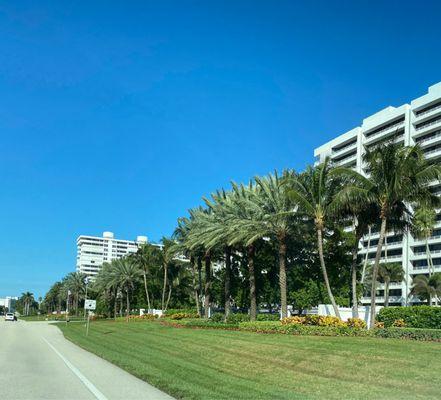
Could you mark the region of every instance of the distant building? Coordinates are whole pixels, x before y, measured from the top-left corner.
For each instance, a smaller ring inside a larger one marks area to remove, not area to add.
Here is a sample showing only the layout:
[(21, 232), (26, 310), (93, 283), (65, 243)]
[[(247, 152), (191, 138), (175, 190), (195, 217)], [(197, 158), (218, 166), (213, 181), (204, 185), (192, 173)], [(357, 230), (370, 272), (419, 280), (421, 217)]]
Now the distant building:
[(15, 312), (16, 303), (18, 299), (18, 297), (14, 297), (8, 296), (5, 298), (0, 298), (0, 306), (3, 306), (9, 312)]
[(98, 273), (103, 263), (118, 259), (128, 254), (135, 253), (141, 244), (146, 244), (148, 240), (146, 236), (138, 236), (134, 241), (118, 239), (115, 239), (113, 232), (104, 232), (102, 237), (89, 236), (83, 235), (79, 236), (77, 240), (77, 257), (76, 270), (92, 277)]
[[(409, 145), (419, 144), (427, 160), (439, 163), (441, 159), (441, 82), (429, 87), (427, 93), (407, 104), (396, 107), (390, 106), (364, 119), (361, 125), (335, 138), (315, 149), (314, 154), (316, 164), (324, 161), (328, 156), (334, 166), (342, 166), (351, 168), (366, 176), (368, 172), (363, 162), (363, 155), (367, 149), (391, 139), (398, 143)], [(409, 295), (412, 278), (416, 275), (423, 274), (428, 275), (429, 271), (424, 240), (407, 233), (389, 231), (383, 249), (381, 263), (397, 262), (401, 264), (405, 273), (405, 280), (401, 282), (393, 282), (390, 286), (390, 305), (406, 305), (419, 300)], [(441, 271), (441, 211), (437, 210), (436, 224), (428, 243), (436, 273)], [(359, 253), (363, 260), (366, 256), (370, 263), (374, 262), (379, 236), (379, 231), (371, 232), (370, 239), (366, 237), (361, 240)], [(377, 305), (384, 305), (384, 285), (378, 285), (379, 295), (376, 299)], [(441, 195), (441, 183), (436, 181), (431, 183), (431, 191), (435, 194)], [(370, 297), (363, 297), (362, 303), (366, 305), (370, 303)]]

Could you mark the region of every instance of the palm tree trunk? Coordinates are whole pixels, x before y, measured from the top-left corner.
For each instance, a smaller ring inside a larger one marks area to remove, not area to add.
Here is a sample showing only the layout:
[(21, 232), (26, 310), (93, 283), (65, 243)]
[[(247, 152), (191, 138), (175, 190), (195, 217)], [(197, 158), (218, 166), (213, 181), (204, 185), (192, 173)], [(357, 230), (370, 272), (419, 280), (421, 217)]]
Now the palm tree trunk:
[(230, 313), (231, 306), (230, 305), (230, 297), (231, 275), (231, 247), (226, 245), (225, 250), (225, 280), (224, 284), (225, 306), (225, 310), (224, 319), (226, 323), (228, 317)]
[(286, 235), (282, 234), (278, 236), (279, 244), (279, 283), (280, 287), (281, 307), (281, 318), (285, 318), (288, 314), (287, 305), (287, 293), (286, 270), (286, 252), (287, 254)]
[(367, 267), (369, 251), (371, 238), (371, 233), (372, 229), (370, 224), (369, 226), (368, 241), (366, 251), (366, 253), (363, 265), (361, 281), (362, 285), (364, 282), (366, 269)]
[(253, 244), (252, 244), (247, 247), (248, 263), (249, 280), (250, 288), (250, 321), (256, 321), (257, 311), (256, 288), (255, 270), (254, 265), (255, 248)]
[(359, 318), (358, 308), (357, 285), (357, 270), (358, 248), (359, 242), (361, 239), (361, 235), (357, 231), (356, 227), (355, 243), (352, 252), (351, 278), (352, 302), (352, 314), (353, 318)]
[(323, 244), (322, 229), (318, 228), (317, 229), (317, 238), (319, 254), (320, 262), (321, 267), (323, 276), (329, 299), (330, 299), (335, 314), (338, 318), (342, 318), (340, 316), (339, 310), (332, 292), (330, 285), (329, 278), (328, 276), (324, 259), (323, 248)]
[(204, 304), (204, 317), (207, 318), (209, 317), (210, 300), (211, 284), (211, 259), (210, 254), (208, 251), (205, 255), (205, 280), (204, 297), (205, 295)]
[(200, 257), (197, 257), (197, 261), (198, 277), (198, 285), (199, 291), (198, 289), (199, 295), (200, 313), (202, 317), (202, 292), (203, 294), (202, 287), (202, 257), (198, 256)]
[(126, 304), (127, 308), (126, 313), (126, 322), (130, 321), (129, 320), (130, 306), (129, 293), (129, 289), (127, 289), (126, 294)]
[(377, 247), (376, 255), (374, 265), (372, 272), (371, 300), (370, 321), (370, 328), (374, 328), (375, 324), (376, 314), (376, 298), (377, 282), (379, 265), (381, 257), (383, 243), (386, 231), (386, 225), (387, 221), (386, 217), (382, 214), (379, 241)]
[(427, 264), (428, 262), (429, 277), (433, 276), (432, 275), (432, 272), (434, 272), (433, 264), (428, 241), (428, 236), (426, 236), (425, 241), (426, 246)]
[(162, 295), (162, 299), (161, 308), (163, 314), (165, 311), (165, 295), (166, 291), (167, 281), (168, 268), (167, 263), (164, 263), (164, 267), (163, 265), (164, 271), (163, 286)]
[(384, 306), (387, 307), (389, 306), (389, 287), (390, 283), (389, 279), (386, 279), (385, 282), (385, 289), (384, 287), (385, 293), (384, 292), (385, 296)]
[(199, 300), (199, 294), (197, 282), (197, 273), (195, 261), (194, 257), (191, 254), (190, 258), (190, 262), (192, 273), (192, 279), (194, 295), (195, 300), (195, 304), (198, 316), (201, 317), (200, 303)]
[(151, 307), (150, 303), (150, 299), (147, 282), (147, 278), (146, 276), (147, 272), (144, 268), (143, 270), (143, 274), (144, 286), (145, 290), (146, 298), (148, 309), (148, 314), (150, 311)]
[(172, 285), (169, 284), (169, 289), (167, 298), (165, 306), (165, 309), (164, 311), (165, 313), (168, 308), (169, 302), (171, 297), (172, 289)]

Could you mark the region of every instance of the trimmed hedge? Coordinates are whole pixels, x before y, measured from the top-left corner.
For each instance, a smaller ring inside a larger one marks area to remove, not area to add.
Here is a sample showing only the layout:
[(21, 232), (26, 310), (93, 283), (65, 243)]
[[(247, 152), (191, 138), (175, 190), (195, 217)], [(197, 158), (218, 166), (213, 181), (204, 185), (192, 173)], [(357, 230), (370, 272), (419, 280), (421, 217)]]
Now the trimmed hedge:
[(312, 325), (290, 324), (283, 325), (278, 322), (267, 321), (263, 322), (245, 322), (239, 324), (239, 329), (245, 331), (249, 331), (263, 333), (277, 333), (299, 335), (332, 336), (367, 336), (369, 335), (368, 331), (364, 329), (345, 326), (316, 326)]
[(435, 329), (429, 329), (407, 328), (397, 328), (392, 327), (388, 328), (381, 328), (372, 330), (372, 335), (376, 337), (387, 338), (408, 339), (412, 340), (425, 341), (434, 341), (441, 342), (441, 330)]
[(385, 328), (392, 327), (397, 320), (403, 320), (406, 327), (414, 328), (435, 329), (441, 329), (441, 307), (419, 306), (412, 306), (408, 307), (386, 307), (380, 310), (378, 317), (378, 321), (384, 322)]

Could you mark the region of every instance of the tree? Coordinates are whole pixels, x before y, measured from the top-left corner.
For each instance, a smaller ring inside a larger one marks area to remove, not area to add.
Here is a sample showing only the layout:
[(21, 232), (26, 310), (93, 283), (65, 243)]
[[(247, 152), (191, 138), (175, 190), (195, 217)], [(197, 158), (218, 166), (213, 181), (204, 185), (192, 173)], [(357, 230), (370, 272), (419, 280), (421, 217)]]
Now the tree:
[(295, 215), (295, 205), (291, 200), (287, 193), (288, 188), (287, 183), (294, 173), (285, 170), (280, 178), (276, 172), (268, 175), (262, 178), (258, 177), (254, 178), (256, 185), (256, 190), (250, 193), (250, 197), (244, 200), (244, 206), (248, 208), (250, 218), (246, 220), (248, 226), (246, 231), (253, 231), (246, 241), (246, 245), (251, 245), (258, 239), (267, 238), (270, 240), (275, 240), (278, 246), (279, 279), (281, 314), (282, 318), (287, 317), (287, 281), (286, 266), (287, 244), (288, 236), (297, 231), (298, 225), (294, 223)]
[(25, 292), (21, 294), (20, 301), (23, 305), (23, 311), (26, 316), (28, 316), (30, 312), (30, 307), (34, 302), (35, 301), (33, 293), (29, 292)]
[(139, 247), (137, 252), (130, 256), (135, 264), (139, 267), (142, 273), (143, 280), (146, 299), (148, 311), (152, 309), (151, 304), (149, 291), (148, 286), (148, 282), (151, 277), (150, 272), (152, 268), (157, 267), (161, 264), (162, 257), (161, 254), (161, 250), (159, 247), (149, 243), (143, 244)]
[(109, 278), (107, 285), (118, 289), (125, 293), (126, 297), (126, 321), (128, 321), (130, 312), (130, 298), (136, 283), (140, 281), (142, 273), (130, 257), (124, 257), (112, 261), (108, 270)]
[(377, 280), (384, 239), (386, 235), (388, 222), (392, 216), (405, 218), (411, 215), (408, 204), (436, 204), (439, 200), (429, 191), (429, 185), (434, 179), (438, 181), (441, 175), (439, 166), (427, 163), (420, 146), (403, 146), (392, 141), (370, 149), (366, 148), (363, 160), (370, 177), (365, 177), (354, 171), (348, 170), (346, 175), (355, 181), (354, 185), (350, 189), (345, 191), (346, 203), (359, 201), (372, 202), (378, 205), (379, 210), (380, 232), (372, 274), (370, 327), (374, 328), (376, 316), (376, 300)]
[(308, 167), (306, 171), (291, 180), (291, 185), (290, 196), (298, 205), (299, 209), (308, 218), (312, 219), (314, 223), (317, 237), (317, 245), (320, 263), (325, 284), (329, 298), (334, 310), (335, 315), (340, 318), (340, 313), (331, 288), (325, 261), (323, 249), (323, 235), (327, 224), (332, 218), (336, 210), (343, 207), (337, 202), (344, 198), (339, 197), (338, 193), (341, 188), (341, 177), (336, 173), (331, 173), (331, 167), (328, 157), (324, 162), (314, 167)]
[(429, 277), (425, 275), (418, 275), (413, 278), (412, 286), (410, 294), (418, 296), (421, 300), (427, 300), (429, 305), (433, 304), (432, 303), (432, 299), (435, 298), (435, 305), (438, 305), (438, 299), (441, 295), (441, 273), (437, 272)]
[(85, 281), (86, 275), (82, 273), (77, 271), (78, 272), (73, 272), (68, 274), (63, 280), (63, 285), (66, 291), (70, 291), (73, 299), (73, 303), (76, 315), (78, 314), (79, 302), (82, 298), (85, 292), (85, 286), (86, 288)]
[(434, 271), (434, 267), (431, 255), (430, 248), (428, 241), (433, 231), (434, 227), (436, 223), (436, 213), (434, 209), (430, 207), (426, 206), (421, 206), (415, 211), (413, 219), (413, 230), (417, 238), (423, 238), (425, 241), (426, 252), (428, 269), (429, 271), (429, 276), (431, 276)]
[(385, 296), (384, 305), (386, 308), (389, 304), (389, 287), (391, 282), (402, 282), (405, 276), (401, 263), (381, 263), (379, 267), (378, 274), (378, 278), (379, 282), (384, 284), (384, 298)]

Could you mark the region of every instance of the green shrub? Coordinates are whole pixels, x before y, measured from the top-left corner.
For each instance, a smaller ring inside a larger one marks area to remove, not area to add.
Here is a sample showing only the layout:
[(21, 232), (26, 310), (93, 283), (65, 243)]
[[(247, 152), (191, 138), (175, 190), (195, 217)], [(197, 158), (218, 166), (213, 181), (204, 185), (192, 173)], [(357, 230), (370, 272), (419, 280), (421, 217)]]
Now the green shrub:
[(263, 322), (244, 322), (239, 324), (240, 330), (264, 333), (277, 333), (297, 335), (335, 336), (369, 336), (369, 332), (363, 329), (353, 328), (346, 326), (331, 326), (305, 325), (294, 323), (284, 325), (279, 322), (267, 321)]
[(181, 320), (177, 322), (173, 322), (176, 326), (180, 326), (198, 328), (202, 328), (223, 329), (236, 329), (238, 328), (238, 324), (232, 324), (221, 322), (215, 322), (208, 319), (192, 319), (188, 320)]
[(224, 320), (224, 314), (220, 313), (216, 313), (214, 314), (210, 317), (210, 320), (213, 322), (223, 322)]
[(407, 328), (397, 328), (392, 327), (388, 328), (377, 328), (372, 330), (373, 336), (378, 337), (387, 338), (408, 339), (422, 341), (441, 341), (441, 330), (437, 329), (429, 329)]
[(393, 326), (394, 322), (398, 320), (403, 320), (406, 327), (415, 328), (437, 329), (441, 329), (441, 307), (419, 306), (412, 306), (408, 307), (386, 307), (380, 310), (378, 317), (378, 321), (383, 322), (385, 327), (389, 327)]
[(166, 316), (170, 316), (170, 315), (182, 313), (193, 314), (197, 314), (197, 312), (196, 308), (183, 308), (181, 309), (167, 309), (165, 313)]
[(250, 316), (248, 314), (242, 313), (230, 313), (228, 317), (226, 322), (230, 324), (237, 324), (241, 322), (249, 321), (250, 320)]
[(256, 316), (256, 320), (259, 321), (279, 321), (280, 318), (279, 314), (259, 314)]

